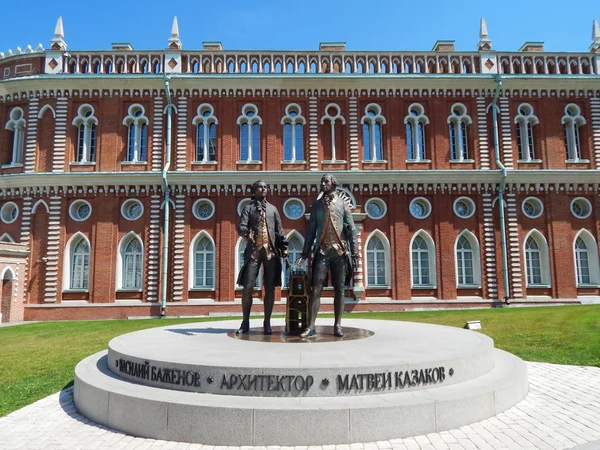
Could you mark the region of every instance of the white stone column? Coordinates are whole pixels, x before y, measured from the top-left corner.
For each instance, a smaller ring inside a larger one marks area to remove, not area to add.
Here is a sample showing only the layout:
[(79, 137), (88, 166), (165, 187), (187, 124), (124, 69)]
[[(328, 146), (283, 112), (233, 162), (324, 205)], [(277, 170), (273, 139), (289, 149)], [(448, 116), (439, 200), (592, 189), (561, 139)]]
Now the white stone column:
[(311, 96), (313, 97), (309, 97), (308, 119), (309, 127), (309, 150), (308, 154), (309, 170), (315, 171), (319, 169), (318, 152), (318, 110), (317, 112), (318, 104), (317, 97)]
[(44, 302), (56, 302), (57, 298), (58, 274), (59, 253), (62, 254), (59, 247), (60, 243), (60, 230), (61, 208), (61, 197), (57, 196), (50, 197), (49, 209), (48, 235), (45, 286)]
[(153, 125), (152, 142), (149, 152), (151, 156), (151, 171), (161, 171), (163, 164), (163, 155), (164, 151), (163, 146), (163, 126), (164, 106), (163, 97), (158, 96), (154, 98), (153, 118), (152, 125)]
[(596, 169), (600, 170), (600, 98), (598, 97), (590, 98), (591, 112), (592, 143), (593, 149), (593, 156), (589, 159), (593, 159), (595, 168)]
[(183, 296), (182, 298), (184, 283), (184, 256), (185, 252), (184, 245), (185, 209), (185, 195), (175, 195), (174, 225), (173, 230), (173, 248), (172, 271), (172, 297), (174, 301), (183, 301)]
[(38, 116), (39, 108), (39, 98), (30, 98), (27, 125), (27, 130), (24, 160), (24, 172), (33, 172), (35, 169), (35, 155), (36, 145)]
[(52, 171), (55, 172), (64, 172), (65, 160), (66, 133), (67, 131), (67, 113), (68, 99), (63, 97), (57, 98), (56, 107), (56, 112), (55, 129), (53, 154)]
[(349, 100), (349, 118), (348, 122), (349, 130), (349, 152), (350, 170), (359, 170), (359, 148), (358, 142), (359, 138), (358, 131), (358, 103), (356, 97), (352, 96)]
[(179, 97), (177, 105), (178, 114), (176, 139), (176, 170), (181, 171), (186, 170), (187, 154), (187, 150), (186, 146), (187, 140), (187, 127), (188, 123), (187, 104), (187, 97)]
[(508, 224), (507, 228), (508, 236), (508, 240), (507, 244), (509, 257), (509, 273), (511, 282), (512, 298), (523, 298), (521, 259), (521, 249), (518, 232), (516, 194), (512, 193), (508, 193), (506, 196), (507, 212), (507, 220)]
[(487, 119), (486, 102), (484, 97), (477, 97), (476, 103), (477, 105), (477, 113), (478, 135), (479, 150), (480, 168), (484, 170), (490, 169), (490, 154), (488, 130)]
[(495, 231), (493, 215), (493, 200), (491, 192), (482, 194), (483, 208), (483, 224), (484, 232), (483, 243), (482, 274), (486, 282), (487, 290), (484, 292), (485, 298), (494, 300), (498, 298), (497, 273), (497, 260), (495, 248)]
[(160, 238), (160, 219), (162, 196), (154, 193), (150, 198), (150, 221), (148, 237), (148, 251), (146, 275), (146, 300), (152, 302), (158, 302), (159, 276)]
[(501, 137), (500, 136), (501, 141), (504, 166), (508, 169), (512, 169), (514, 166), (513, 162), (512, 143), (512, 138), (511, 129), (512, 125), (510, 119), (510, 104), (508, 98), (504, 97), (499, 98), (500, 115), (499, 119), (500, 123)]

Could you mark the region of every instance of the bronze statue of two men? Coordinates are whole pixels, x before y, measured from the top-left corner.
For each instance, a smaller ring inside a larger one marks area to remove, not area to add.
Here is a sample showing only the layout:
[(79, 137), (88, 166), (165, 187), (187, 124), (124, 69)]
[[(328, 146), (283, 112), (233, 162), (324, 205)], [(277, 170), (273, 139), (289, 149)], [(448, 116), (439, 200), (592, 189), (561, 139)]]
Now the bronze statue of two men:
[[(320, 181), (321, 192), (311, 207), (309, 228), (306, 237), (301, 257), (295, 262), (298, 264), (309, 258), (313, 247), (309, 305), (309, 326), (300, 336), (307, 339), (316, 335), (315, 322), (320, 306), (320, 298), (330, 272), (334, 293), (334, 336), (343, 337), (341, 319), (344, 308), (344, 286), (351, 284), (354, 266), (358, 256), (354, 223), (349, 207), (345, 201), (337, 192), (337, 181), (334, 175), (325, 174)], [(244, 263), (238, 277), (238, 284), (242, 286), (242, 305), (243, 317), (242, 324), (235, 334), (245, 334), (249, 332), (249, 318), (252, 305), (252, 295), (260, 267), (263, 266), (264, 293), (264, 307), (265, 317), (263, 327), (264, 334), (272, 334), (270, 319), (274, 302), (274, 288), (281, 285), (281, 258), (288, 259), (287, 249), (288, 243), (283, 230), (279, 213), (275, 207), (266, 201), (267, 187), (265, 181), (256, 181), (252, 187), (252, 201), (243, 208), (238, 227), (238, 233), (248, 241), (244, 255)]]

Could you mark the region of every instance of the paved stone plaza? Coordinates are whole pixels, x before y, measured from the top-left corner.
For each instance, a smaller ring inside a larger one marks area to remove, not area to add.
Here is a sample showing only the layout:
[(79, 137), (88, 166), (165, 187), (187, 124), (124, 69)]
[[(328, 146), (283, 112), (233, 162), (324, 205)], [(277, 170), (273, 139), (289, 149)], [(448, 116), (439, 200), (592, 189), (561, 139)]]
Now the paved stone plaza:
[[(527, 363), (531, 388), (529, 395), (518, 405), (495, 417), (450, 431), (387, 441), (337, 446), (322, 446), (324, 450), (358, 450), (397, 449), (407, 450), (516, 449), (563, 449), (578, 448), (582, 450), (600, 449), (600, 368), (556, 365), (541, 363)], [(0, 419), (0, 449), (12, 450), (81, 449), (178, 449), (227, 450), (239, 447), (216, 447), (137, 438), (97, 426), (76, 412), (72, 399), (72, 388), (48, 397)], [(305, 450), (316, 450), (322, 447), (295, 447)], [(253, 448), (267, 450), (266, 446)], [(248, 450), (253, 447), (240, 447)], [(274, 450), (280, 447), (269, 447)]]

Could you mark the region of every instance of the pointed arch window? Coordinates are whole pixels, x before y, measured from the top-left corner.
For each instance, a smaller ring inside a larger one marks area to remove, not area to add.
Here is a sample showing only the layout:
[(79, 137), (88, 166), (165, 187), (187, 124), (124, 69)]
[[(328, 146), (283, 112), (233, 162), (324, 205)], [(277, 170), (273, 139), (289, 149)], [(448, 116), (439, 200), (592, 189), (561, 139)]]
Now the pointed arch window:
[(340, 150), (342, 150), (341, 146), (342, 142), (336, 142), (336, 135), (341, 136), (341, 132), (337, 133), (338, 126), (335, 125), (339, 122), (341, 125), (345, 125), (346, 121), (344, 117), (342, 116), (340, 107), (333, 102), (325, 107), (325, 113), (321, 120), (322, 125), (329, 121), (330, 143), (330, 159), (326, 162), (343, 162), (339, 157), (341, 154)]
[(76, 161), (83, 163), (95, 162), (96, 154), (96, 140), (98, 119), (94, 115), (95, 110), (90, 104), (83, 104), (78, 109), (78, 115), (72, 120), (72, 125), (76, 126), (78, 130), (76, 148)]
[(256, 163), (260, 162), (260, 145), (261, 141), (260, 137), (262, 120), (258, 113), (258, 108), (252, 104), (245, 104), (242, 109), (242, 114), (238, 117), (237, 122), (240, 127), (240, 145), (239, 162), (244, 163)]
[(281, 123), (283, 126), (283, 158), (284, 162), (300, 162), (304, 161), (304, 125), (306, 124), (306, 120), (302, 115), (302, 111), (299, 105), (295, 104), (291, 104), (287, 106), (285, 111), (286, 115), (282, 118)]
[(533, 107), (527, 103), (523, 103), (518, 108), (518, 114), (515, 118), (517, 141), (520, 161), (534, 161), (539, 159), (536, 154), (535, 148), (533, 127), (539, 123), (538, 117), (534, 115)]
[(467, 126), (472, 124), (472, 119), (467, 113), (466, 107), (461, 103), (455, 103), (451, 109), (451, 114), (448, 118), (447, 121), (449, 125), (449, 135), (451, 155), (451, 161), (464, 161), (472, 159), (469, 154), (468, 141)]
[(389, 287), (389, 275), (390, 271), (389, 262), (390, 258), (389, 251), (389, 246), (385, 240), (378, 233), (372, 235), (368, 240), (366, 247), (367, 287)]
[(543, 235), (535, 230), (532, 230), (525, 239), (525, 244), (524, 249), (525, 259), (526, 279), (528, 287), (534, 287), (538, 286), (545, 287), (550, 285), (550, 279), (549, 256), (547, 243)]
[(193, 280), (193, 288), (208, 288), (213, 289), (215, 285), (215, 247), (211, 238), (204, 234), (197, 239), (194, 246), (193, 265), (194, 269)]
[(147, 157), (147, 130), (149, 121), (145, 114), (145, 110), (143, 106), (139, 104), (132, 104), (128, 110), (128, 114), (123, 121), (123, 125), (128, 126), (126, 162), (145, 162)]
[(197, 114), (192, 123), (197, 127), (196, 132), (196, 142), (195, 161), (204, 163), (216, 161), (217, 129), (218, 120), (214, 115), (214, 108), (209, 104), (200, 104), (197, 110)]
[(24, 113), (22, 109), (17, 106), (10, 111), (9, 117), (10, 117), (5, 126), (5, 129), (11, 131), (12, 156), (10, 165), (21, 165), (23, 162), (23, 156), (26, 122), (24, 118)]
[[(304, 241), (298, 233), (294, 231), (288, 235), (288, 259), (291, 265), (295, 261), (301, 256), (304, 243)], [(285, 288), (289, 287), (290, 267), (284, 264), (282, 278), (283, 286), (281, 287)]]
[(365, 114), (362, 118), (361, 121), (363, 129), (363, 142), (364, 160), (367, 162), (372, 162), (383, 161), (383, 147), (382, 128), (386, 121), (385, 117), (381, 113), (381, 107), (376, 104), (368, 104), (365, 109)]
[(135, 235), (132, 235), (122, 241), (120, 252), (122, 268), (121, 269), (121, 288), (131, 290), (142, 290), (143, 254), (143, 247), (139, 238)]
[(579, 162), (582, 158), (582, 153), (580, 135), (580, 127), (586, 124), (585, 119), (581, 116), (579, 107), (574, 104), (570, 104), (565, 107), (565, 114), (562, 118), (561, 122), (563, 125), (564, 137), (566, 152), (566, 159), (570, 162)]
[(417, 103), (414, 103), (409, 106), (408, 113), (404, 120), (406, 131), (407, 155), (407, 159), (412, 162), (427, 161), (425, 131), (425, 125), (429, 124), (429, 120), (427, 116), (425, 116), (423, 106)]
[(435, 270), (435, 250), (433, 241), (427, 233), (423, 232), (419, 232), (414, 238), (411, 244), (411, 260), (412, 282), (412, 287), (423, 287), (430, 288), (434, 286), (436, 277)]
[(591, 285), (596, 286), (600, 284), (600, 267), (597, 243), (589, 232), (584, 230), (577, 234), (574, 244), (576, 279), (578, 287), (583, 287)]
[(89, 286), (90, 254), (90, 250), (88, 242), (82, 237), (72, 243), (70, 281), (70, 289), (88, 290)]
[(479, 287), (481, 283), (481, 272), (479, 250), (479, 246), (477, 240), (473, 234), (469, 231), (465, 231), (457, 237), (455, 252), (457, 279), (457, 287)]

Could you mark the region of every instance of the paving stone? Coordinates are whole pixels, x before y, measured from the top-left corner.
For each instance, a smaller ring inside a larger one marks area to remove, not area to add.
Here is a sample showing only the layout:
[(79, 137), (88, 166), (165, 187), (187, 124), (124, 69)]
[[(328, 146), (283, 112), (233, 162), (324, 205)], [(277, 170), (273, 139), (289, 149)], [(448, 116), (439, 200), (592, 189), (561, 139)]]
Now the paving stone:
[(527, 363), (530, 382), (530, 393), (522, 402), (495, 417), (461, 428), (410, 438), (401, 438), (362, 444), (301, 447), (216, 447), (208, 445), (180, 443), (161, 440), (137, 438), (96, 425), (78, 413), (73, 405), (72, 388), (50, 396), (0, 419), (0, 450), (45, 450), (60, 449), (145, 450), (149, 449), (170, 450), (412, 450), (504, 450), (563, 449), (578, 446), (591, 449), (600, 439), (600, 368), (567, 366), (538, 363)]

